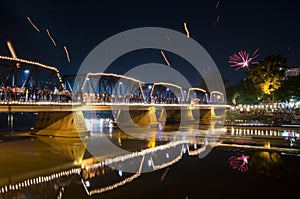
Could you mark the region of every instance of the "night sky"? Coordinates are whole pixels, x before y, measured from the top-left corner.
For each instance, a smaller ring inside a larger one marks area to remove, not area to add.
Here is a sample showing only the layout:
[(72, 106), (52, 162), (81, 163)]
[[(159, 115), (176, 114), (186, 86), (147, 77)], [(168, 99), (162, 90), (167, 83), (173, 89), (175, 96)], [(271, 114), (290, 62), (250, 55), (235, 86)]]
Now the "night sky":
[[(1, 2), (1, 8), (0, 55), (10, 55), (5, 42), (11, 40), (19, 58), (29, 59), (58, 67), (63, 75), (76, 73), (84, 59), (93, 48), (109, 37), (126, 30), (141, 27), (162, 27), (176, 30), (185, 34), (183, 23), (187, 22), (191, 37), (203, 46), (213, 58), (221, 73), (232, 84), (237, 83), (245, 77), (245, 69), (235, 71), (228, 63), (228, 57), (240, 50), (245, 50), (251, 53), (259, 48), (259, 54), (258, 61), (271, 54), (281, 54), (287, 58), (289, 67), (300, 67), (300, 57), (300, 2), (295, 0), (268, 0), (264, 1), (258, 0), (220, 0), (218, 8), (216, 8), (217, 0), (204, 0), (194, 1), (190, 0), (180, 1), (120, 1), (61, 1), (21, 1), (12, 0)], [(146, 51), (122, 57), (114, 63), (114, 72), (123, 73), (136, 65), (152, 62), (165, 64), (159, 50)], [(166, 52), (169, 60), (174, 68), (184, 67), (185, 63), (177, 57)], [(62, 46), (66, 45), (69, 51), (71, 61), (69, 64)], [(58, 46), (53, 45), (46, 32), (47, 27)], [(28, 16), (42, 32), (37, 32), (28, 21)], [(213, 24), (219, 15), (219, 21), (214, 27)], [(198, 84), (198, 80), (194, 80), (194, 85)]]

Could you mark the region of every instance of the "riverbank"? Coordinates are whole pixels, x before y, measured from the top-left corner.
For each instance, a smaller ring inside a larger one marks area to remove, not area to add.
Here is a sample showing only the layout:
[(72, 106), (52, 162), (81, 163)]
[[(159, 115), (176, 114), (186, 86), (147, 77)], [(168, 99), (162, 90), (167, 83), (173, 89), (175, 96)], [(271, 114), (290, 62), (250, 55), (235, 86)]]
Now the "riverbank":
[(294, 126), (296, 128), (300, 128), (300, 121), (297, 116), (290, 114), (292, 113), (274, 113), (270, 112), (262, 113), (256, 114), (258, 113), (242, 113), (235, 111), (233, 112), (231, 111), (226, 113), (225, 125), (246, 125), (253, 126), (251, 125), (259, 126), (264, 125), (277, 127), (286, 126), (288, 125), (292, 127)]

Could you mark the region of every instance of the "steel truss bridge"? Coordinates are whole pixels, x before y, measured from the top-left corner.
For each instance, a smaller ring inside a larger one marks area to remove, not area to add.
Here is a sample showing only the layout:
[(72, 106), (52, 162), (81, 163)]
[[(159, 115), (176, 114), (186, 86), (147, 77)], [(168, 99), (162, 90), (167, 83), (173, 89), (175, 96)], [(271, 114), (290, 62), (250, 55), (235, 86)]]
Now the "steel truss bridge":
[(140, 80), (122, 75), (109, 73), (91, 73), (76, 75), (65, 75), (63, 78), (56, 67), (43, 64), (36, 62), (18, 58), (16, 57), (0, 56), (0, 112), (12, 114), (18, 112), (35, 112), (39, 113), (34, 129), (41, 134), (54, 133), (54, 135), (71, 136), (85, 135), (87, 131), (86, 127), (84, 123), (83, 112), (98, 111), (118, 111), (116, 121), (123, 124), (126, 123), (131, 124), (129, 120), (140, 126), (155, 125), (159, 122), (172, 122), (208, 120), (216, 116), (224, 115), (224, 110), (230, 108), (225, 103), (224, 94), (218, 91), (213, 91), (209, 93), (205, 90), (200, 88), (191, 88), (184, 90), (178, 85), (166, 82), (156, 82), (146, 85), (142, 84)]

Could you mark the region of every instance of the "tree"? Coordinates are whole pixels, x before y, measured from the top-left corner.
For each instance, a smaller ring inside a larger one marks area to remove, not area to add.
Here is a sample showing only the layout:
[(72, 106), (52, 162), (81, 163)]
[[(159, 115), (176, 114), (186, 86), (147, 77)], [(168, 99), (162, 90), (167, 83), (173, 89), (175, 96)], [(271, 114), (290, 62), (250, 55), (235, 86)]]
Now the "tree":
[(251, 65), (249, 66), (249, 70), (247, 73), (247, 77), (253, 82), (254, 86), (260, 90), (269, 100), (270, 102), (270, 99), (275, 91), (280, 88), (281, 85), (284, 78), (284, 73), (287, 68), (286, 63), (286, 58), (280, 55), (271, 55), (267, 57), (264, 60), (259, 63), (255, 65)]
[(260, 95), (260, 91), (253, 85), (252, 81), (248, 79), (243, 79), (245, 80), (241, 80), (240, 83), (226, 88), (226, 94), (228, 101), (234, 104), (253, 104), (257, 103), (257, 100)]
[(289, 77), (285, 79), (282, 83), (281, 87), (277, 90), (275, 91), (274, 95), (276, 99), (283, 102), (287, 102), (291, 99), (295, 100), (296, 101), (300, 100), (300, 86), (299, 88), (300, 82), (300, 76), (292, 76), (294, 77)]

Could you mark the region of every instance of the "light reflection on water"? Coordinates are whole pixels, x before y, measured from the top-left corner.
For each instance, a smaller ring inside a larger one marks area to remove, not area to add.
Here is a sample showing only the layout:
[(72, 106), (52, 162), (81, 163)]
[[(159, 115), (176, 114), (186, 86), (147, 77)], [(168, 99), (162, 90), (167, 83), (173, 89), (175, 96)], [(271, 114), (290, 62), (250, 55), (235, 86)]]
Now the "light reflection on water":
[[(246, 156), (249, 156), (249, 165), (248, 172), (273, 178), (285, 178), (288, 172), (284, 165), (284, 160), (282, 153), (272, 149), (272, 143), (264, 140), (264, 150), (249, 146), (242, 149), (237, 149), (232, 146), (227, 144), (223, 144), (222, 136), (230, 136), (235, 139), (239, 136), (255, 135), (260, 136), (273, 136), (277, 137), (294, 136), (299, 140), (299, 131), (287, 131), (291, 133), (286, 134), (286, 131), (251, 129), (229, 129), (228, 134), (226, 129), (187, 129), (187, 131), (173, 132), (156, 132), (154, 137), (147, 139), (148, 135), (129, 136), (117, 129), (108, 126), (99, 131), (94, 131), (90, 138), (83, 143), (67, 138), (59, 138), (39, 137), (38, 139), (74, 161), (69, 169), (65, 169), (54, 173), (52, 172), (27, 179), (22, 181), (18, 181), (3, 185), (0, 188), (1, 198), (40, 198), (41, 194), (45, 198), (64, 198), (65, 189), (71, 186), (75, 186), (82, 191), (74, 193), (84, 197), (102, 193), (116, 189), (129, 183), (138, 178), (142, 177), (142, 173), (169, 168), (182, 160), (187, 161), (191, 158), (198, 158), (209, 148), (215, 146), (215, 150), (231, 149), (231, 152), (222, 152), (224, 156), (229, 157), (237, 153), (242, 153)], [(126, 154), (108, 158), (98, 157), (85, 157), (86, 147), (92, 140), (102, 139), (100, 137), (106, 137), (110, 138), (111, 142), (120, 147), (126, 148), (127, 142), (138, 140), (144, 142), (141, 144), (141, 150), (134, 149), (134, 151)], [(166, 178), (167, 172), (161, 176), (162, 180)], [(222, 164), (229, 164), (225, 159)], [(220, 141), (217, 137), (221, 134)], [(201, 171), (190, 170), (194, 172), (199, 172)], [(136, 172), (126, 172), (130, 170)]]
[(280, 130), (272, 129), (274, 130), (265, 129), (267, 128), (261, 129), (255, 129), (257, 128), (251, 129), (243, 128), (235, 127), (237, 128), (231, 127), (229, 130), (229, 131), (231, 135), (240, 136), (258, 136), (279, 137), (295, 137), (298, 141), (299, 139), (300, 131), (299, 129), (285, 130), (284, 129)]

